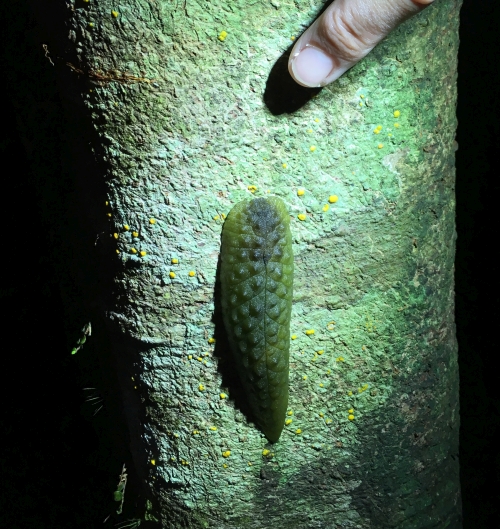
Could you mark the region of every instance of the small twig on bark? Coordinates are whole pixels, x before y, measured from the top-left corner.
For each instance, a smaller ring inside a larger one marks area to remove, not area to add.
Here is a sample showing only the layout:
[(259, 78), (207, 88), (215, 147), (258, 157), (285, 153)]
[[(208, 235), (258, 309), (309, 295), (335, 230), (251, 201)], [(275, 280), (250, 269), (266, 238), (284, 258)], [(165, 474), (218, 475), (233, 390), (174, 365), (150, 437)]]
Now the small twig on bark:
[(98, 84), (103, 85), (112, 82), (117, 82), (125, 84), (140, 83), (145, 83), (149, 84), (155, 81), (147, 78), (134, 76), (130, 74), (116, 70), (110, 70), (106, 71), (98, 70), (91, 70), (85, 71), (68, 62), (67, 65), (75, 72), (81, 75), (87, 76)]

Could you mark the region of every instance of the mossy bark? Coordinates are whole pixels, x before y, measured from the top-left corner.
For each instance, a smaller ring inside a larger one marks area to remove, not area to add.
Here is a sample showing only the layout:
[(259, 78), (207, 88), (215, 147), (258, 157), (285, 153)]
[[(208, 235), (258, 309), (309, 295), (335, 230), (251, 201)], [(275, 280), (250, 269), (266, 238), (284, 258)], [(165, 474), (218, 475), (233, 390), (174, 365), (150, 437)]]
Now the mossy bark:
[[(100, 237), (104, 266), (113, 262), (104, 314), (118, 361), (136, 466), (152, 504), (146, 516), (160, 520), (163, 527), (269, 528), (279, 524), (288, 528), (401, 528), (460, 527), (458, 464), (458, 379), (454, 316), (453, 266), (455, 243), (454, 214), (454, 149), (459, 0), (441, 0), (396, 30), (364, 60), (334, 84), (319, 91), (297, 88), (286, 75), (286, 57), (294, 38), (310, 24), (324, 4), (319, 0), (287, 2), (185, 0), (181, 1), (97, 0), (68, 8), (70, 66), (78, 91), (72, 102), (84, 105), (84, 117), (95, 133), (82, 141), (91, 141), (105, 189), (106, 199), (107, 232)], [(234, 372), (220, 315), (217, 276), (222, 221), (233, 204), (251, 195), (280, 195), (290, 210), (295, 259), (294, 298), (291, 327), (289, 419), (278, 443), (270, 446), (253, 423)]]

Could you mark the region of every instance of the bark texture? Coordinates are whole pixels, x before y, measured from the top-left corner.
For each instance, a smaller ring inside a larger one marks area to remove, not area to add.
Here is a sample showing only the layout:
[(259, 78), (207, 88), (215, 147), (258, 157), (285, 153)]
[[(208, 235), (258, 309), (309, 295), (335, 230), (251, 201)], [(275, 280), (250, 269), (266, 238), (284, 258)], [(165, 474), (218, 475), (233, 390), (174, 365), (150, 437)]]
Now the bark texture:
[[(105, 189), (107, 232), (100, 239), (104, 262), (115, 264), (104, 313), (115, 352), (128, 415), (134, 459), (150, 500), (145, 518), (160, 520), (162, 527), (270, 528), (431, 528), (460, 527), (458, 464), (458, 380), (453, 298), (454, 222), (454, 146), (459, 0), (442, 0), (396, 30), (364, 60), (334, 84), (319, 91), (296, 88), (286, 72), (286, 56), (294, 39), (311, 23), (324, 4), (318, 0), (273, 1), (137, 0), (95, 0), (68, 5), (68, 48), (74, 54), (68, 67), (76, 79), (75, 107), (83, 102), (93, 148)], [(221, 321), (217, 277), (222, 221), (234, 204), (250, 196), (280, 196), (289, 208), (295, 260), (294, 297), (291, 325), (289, 419), (278, 443), (270, 445), (252, 422), (235, 371)]]

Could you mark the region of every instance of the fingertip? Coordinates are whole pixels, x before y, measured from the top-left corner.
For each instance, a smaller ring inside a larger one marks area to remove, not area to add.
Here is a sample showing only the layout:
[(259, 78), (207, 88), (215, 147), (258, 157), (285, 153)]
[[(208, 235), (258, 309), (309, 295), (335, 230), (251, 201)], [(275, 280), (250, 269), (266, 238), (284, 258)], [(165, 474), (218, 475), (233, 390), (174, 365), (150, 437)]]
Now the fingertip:
[(300, 85), (311, 88), (322, 87), (334, 81), (365, 56), (393, 29), (405, 20), (433, 2), (433, 0), (337, 0), (331, 4), (313, 24), (306, 31), (295, 45), (289, 60), (288, 67), (291, 76)]
[(305, 47), (292, 55), (289, 61), (289, 72), (296, 82), (306, 87), (317, 87), (324, 86), (326, 79), (330, 77), (336, 66), (335, 61), (321, 49), (306, 43)]

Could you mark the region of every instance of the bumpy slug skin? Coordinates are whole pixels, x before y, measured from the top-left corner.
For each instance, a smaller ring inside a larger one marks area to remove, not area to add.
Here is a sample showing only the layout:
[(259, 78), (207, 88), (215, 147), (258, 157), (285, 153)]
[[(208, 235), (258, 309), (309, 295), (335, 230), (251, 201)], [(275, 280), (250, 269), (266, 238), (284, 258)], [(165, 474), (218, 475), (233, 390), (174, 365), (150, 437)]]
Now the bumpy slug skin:
[(288, 401), (289, 351), (293, 277), (293, 254), (288, 212), (282, 200), (276, 197), (240, 201), (231, 210), (223, 227), (221, 255), (221, 297), (224, 322), (238, 372), (245, 389), (251, 409), (260, 428), (271, 442), (276, 442), (280, 437), (284, 424)]

